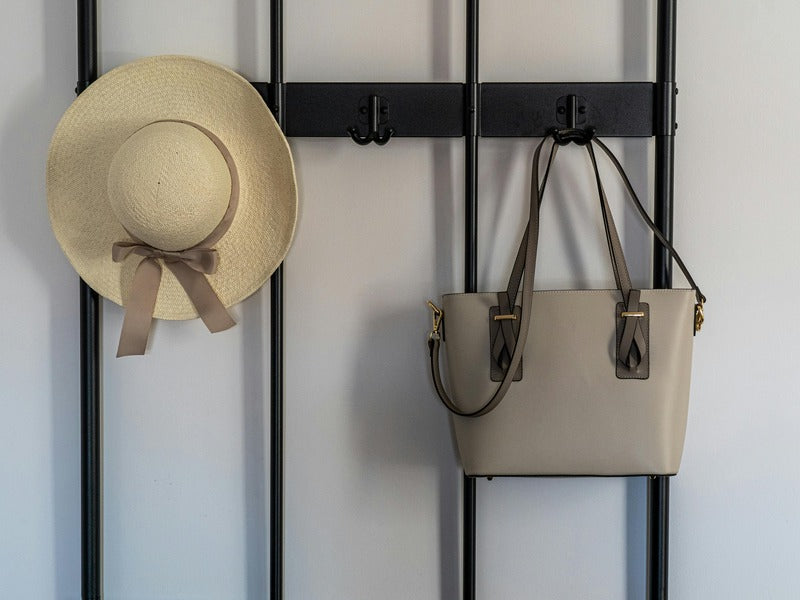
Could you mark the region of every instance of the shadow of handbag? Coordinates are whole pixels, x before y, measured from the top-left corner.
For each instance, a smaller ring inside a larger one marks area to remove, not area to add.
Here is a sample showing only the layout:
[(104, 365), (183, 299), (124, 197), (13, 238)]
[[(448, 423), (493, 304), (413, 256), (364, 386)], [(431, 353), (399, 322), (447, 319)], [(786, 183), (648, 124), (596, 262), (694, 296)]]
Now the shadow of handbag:
[[(539, 210), (548, 176), (561, 141), (554, 134), (544, 175), (539, 181), (540, 159), (547, 137), (537, 147), (533, 157), (529, 221), (505, 291), (443, 295), (441, 310), (431, 302), (435, 322), (428, 341), (434, 386), (442, 402), (451, 411), (457, 446), (465, 473), (472, 476), (597, 475), (674, 475), (679, 469), (684, 441), (689, 397), (693, 337), (702, 324), (704, 298), (678, 254), (647, 215), (619, 161), (602, 141), (588, 139), (583, 143), (593, 167), (616, 285), (616, 290), (533, 290), (539, 227)], [(615, 225), (598, 170), (595, 146), (599, 147), (616, 168), (637, 211), (686, 276), (692, 289), (633, 289)], [(444, 343), (452, 397), (447, 393), (440, 377), (440, 344)]]

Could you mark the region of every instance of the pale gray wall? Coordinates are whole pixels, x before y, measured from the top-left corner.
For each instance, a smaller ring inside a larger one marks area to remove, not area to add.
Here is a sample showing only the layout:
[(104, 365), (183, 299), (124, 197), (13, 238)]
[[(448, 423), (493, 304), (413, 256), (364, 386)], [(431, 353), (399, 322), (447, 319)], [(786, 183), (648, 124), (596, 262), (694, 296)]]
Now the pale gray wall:
[[(463, 287), (463, 142), (396, 139), (384, 148), (360, 148), (348, 140), (292, 140), (302, 204), (296, 240), (286, 262), (286, 600), (456, 599), (460, 584), (460, 476), (446, 417), (427, 380), (424, 340), (430, 317), (423, 300)], [(796, 316), (800, 171), (798, 3), (783, 0), (740, 2), (707, 0), (679, 5), (678, 50), (679, 86), (675, 217), (676, 243), (709, 298), (705, 330), (696, 340), (690, 421), (681, 473), (672, 480), (670, 586), (672, 599), (795, 598), (800, 587), (797, 542), (800, 532), (798, 454), (800, 324)], [(239, 326), (211, 337), (199, 323), (158, 323), (148, 357), (112, 359), (123, 312), (104, 302), (105, 468), (105, 586), (107, 599), (264, 599), (268, 583), (268, 294), (261, 291), (234, 309)], [(50, 233), (44, 197), (44, 163), (51, 130), (71, 100), (76, 75), (74, 2), (6, 0), (0, 45), (3, 79), (0, 109), (0, 269), (3, 295), (0, 339), (0, 598), (78, 598), (80, 593), (79, 457), (77, 279)], [(643, 479), (515, 479), (478, 482), (478, 598), (644, 598), (645, 486)], [(462, 80), (464, 9), (460, 1), (286, 0), (286, 80)], [(497, 0), (482, 3), (482, 80), (639, 80), (653, 78), (654, 3), (631, 0)], [(268, 0), (177, 0), (170, 2), (101, 2), (101, 60), (104, 71), (139, 56), (166, 53), (196, 54), (225, 63), (252, 79), (268, 79)], [(611, 279), (585, 162), (570, 151), (545, 212), (537, 284), (608, 285)], [(484, 140), (481, 144), (479, 287), (496, 290), (503, 282), (522, 219), (532, 140)], [(645, 230), (616, 202), (634, 279), (645, 282), (649, 267)], [(652, 142), (614, 141), (637, 187), (651, 189)]]

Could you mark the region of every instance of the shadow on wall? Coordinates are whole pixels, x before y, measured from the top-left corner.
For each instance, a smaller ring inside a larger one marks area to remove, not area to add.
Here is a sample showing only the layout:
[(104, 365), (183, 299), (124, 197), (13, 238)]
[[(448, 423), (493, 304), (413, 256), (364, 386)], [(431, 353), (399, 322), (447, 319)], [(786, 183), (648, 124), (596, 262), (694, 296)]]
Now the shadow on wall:
[[(430, 315), (421, 298), (418, 306), (407, 310), (371, 315), (367, 330), (371, 333), (357, 345), (360, 355), (354, 358), (358, 368), (353, 374), (352, 422), (354, 434), (360, 445), (359, 454), (364, 457), (366, 470), (380, 468), (386, 465), (419, 465), (431, 468), (436, 474), (438, 497), (438, 552), (439, 598), (459, 597), (461, 549), (460, 541), (461, 479), (456, 460), (455, 445), (446, 411), (439, 403), (430, 381), (425, 337), (430, 325)], [(433, 232), (436, 248), (434, 276), (439, 285), (454, 285), (462, 278), (454, 273), (453, 264), (454, 225), (461, 211), (456, 209), (463, 201), (453, 195), (453, 160), (463, 161), (463, 153), (454, 152), (450, 140), (434, 140), (432, 154), (434, 218)], [(450, 49), (453, 30), (461, 31), (461, 24), (452, 23), (451, 4), (443, 1), (434, 11), (431, 32), (433, 79), (439, 81), (449, 80), (451, 61)], [(394, 344), (372, 344), (371, 340), (396, 340)]]
[[(244, 514), (246, 598), (251, 599), (268, 597), (269, 566), (269, 550), (266, 545), (269, 532), (267, 491), (269, 487), (267, 458), (270, 454), (266, 446), (265, 434), (270, 419), (266, 381), (268, 363), (265, 348), (264, 332), (270, 327), (266, 322), (263, 307), (267, 302), (271, 281), (267, 283), (262, 290), (241, 304), (243, 333), (242, 338), (242, 394), (243, 409), (242, 438)], [(236, 4), (237, 65), (239, 70), (249, 69), (258, 62), (259, 51), (257, 29), (270, 26), (259, 21), (256, 0), (238, 0)], [(256, 73), (245, 73), (246, 77), (253, 77)]]
[[(647, 547), (647, 489), (646, 478), (637, 477), (626, 480), (626, 580), (627, 600), (637, 600), (645, 595), (647, 575), (646, 551)], [(655, 41), (652, 32), (654, 2), (627, 0), (623, 4), (621, 17), (623, 25), (623, 75), (626, 80), (652, 80), (655, 74), (650, 72), (651, 59), (654, 55)], [(626, 257), (633, 281), (651, 282), (649, 274), (651, 253), (647, 251), (652, 246), (651, 237), (644, 231), (644, 227), (639, 218), (630, 208), (627, 199), (623, 230)], [(646, 149), (650, 147), (650, 141), (632, 139), (623, 141), (621, 159), (643, 202), (653, 194), (646, 193), (650, 164), (649, 155)], [(631, 252), (631, 248), (644, 248), (643, 252)]]
[[(42, 365), (49, 365), (52, 471), (54, 541), (53, 574), (42, 574), (43, 579), (53, 578), (53, 589), (70, 597), (78, 597), (80, 593), (80, 557), (76, 549), (80, 547), (79, 512), (79, 428), (77, 329), (78, 278), (69, 267), (50, 230), (45, 197), (45, 167), (48, 144), (57, 121), (72, 99), (76, 80), (75, 3), (41, 1), (43, 48), (30, 51), (33, 56), (40, 49), (43, 65), (36, 65), (35, 77), (18, 77), (24, 84), (20, 86), (7, 85), (5, 93), (10, 100), (5, 120), (0, 126), (0, 178), (3, 182), (3, 193), (0, 199), (0, 224), (4, 236), (27, 261), (28, 274), (25, 279), (36, 280), (35, 288), (49, 300), (49, 313), (33, 315), (27, 312), (21, 318), (45, 320), (49, 325), (50, 336), (42, 350)], [(31, 8), (33, 15), (40, 12)]]
[[(358, 454), (363, 457), (365, 475), (396, 466), (421, 466), (429, 468), (435, 473), (438, 487), (438, 517), (440, 598), (454, 598), (458, 596), (459, 584), (458, 577), (461, 552), (459, 543), (460, 519), (460, 479), (455, 458), (455, 447), (445, 410), (439, 403), (429, 379), (425, 334), (429, 324), (429, 314), (422, 308), (372, 315), (368, 325), (369, 336), (362, 340), (354, 361), (359, 367), (353, 374), (353, 392), (350, 418), (353, 434), (359, 445)], [(405, 500), (412, 516), (415, 499), (410, 496)], [(385, 340), (395, 340), (392, 345)]]

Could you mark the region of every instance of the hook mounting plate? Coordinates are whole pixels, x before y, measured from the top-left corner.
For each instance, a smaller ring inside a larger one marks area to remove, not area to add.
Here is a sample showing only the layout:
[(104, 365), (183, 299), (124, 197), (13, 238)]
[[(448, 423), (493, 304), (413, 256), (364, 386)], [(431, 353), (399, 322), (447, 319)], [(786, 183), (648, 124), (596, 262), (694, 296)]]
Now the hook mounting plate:
[[(359, 100), (358, 107), (358, 122), (361, 124), (369, 124), (370, 116), (370, 106), (371, 96), (364, 96)], [(389, 117), (389, 102), (385, 97), (377, 96), (378, 100), (378, 124), (384, 124), (388, 123)]]
[(563, 96), (557, 99), (556, 113), (558, 123), (572, 129), (578, 125), (585, 124), (587, 120), (586, 114), (588, 110), (588, 104), (585, 97), (572, 94)]

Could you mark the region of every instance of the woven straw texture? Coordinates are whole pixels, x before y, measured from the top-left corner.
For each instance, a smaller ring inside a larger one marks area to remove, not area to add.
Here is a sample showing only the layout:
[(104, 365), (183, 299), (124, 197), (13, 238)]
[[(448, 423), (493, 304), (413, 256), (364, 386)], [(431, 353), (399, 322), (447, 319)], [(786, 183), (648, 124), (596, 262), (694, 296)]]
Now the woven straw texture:
[[(234, 220), (224, 237), (215, 245), (219, 255), (219, 268), (207, 278), (225, 306), (236, 304), (259, 289), (284, 259), (293, 238), (297, 216), (297, 195), (294, 167), (288, 144), (263, 99), (247, 81), (233, 71), (204, 60), (178, 56), (160, 56), (138, 60), (110, 71), (87, 88), (65, 112), (52, 138), (47, 165), (47, 196), (50, 219), (56, 238), (76, 271), (98, 293), (124, 307), (139, 260), (132, 257), (119, 264), (112, 261), (111, 250), (113, 243), (131, 239), (117, 219), (108, 198), (107, 180), (112, 157), (128, 137), (149, 123), (166, 119), (191, 121), (211, 131), (226, 145), (235, 162), (240, 181), (239, 203)], [(170, 270), (164, 269), (153, 316), (163, 319), (189, 319), (197, 317), (197, 312)]]
[(231, 173), (223, 155), (212, 140), (197, 128), (185, 123), (159, 122), (144, 127), (125, 141), (112, 159), (107, 180), (108, 195), (111, 207), (119, 222), (134, 236), (152, 246), (167, 251), (183, 250), (201, 243), (218, 225), (227, 211), (231, 198)]

